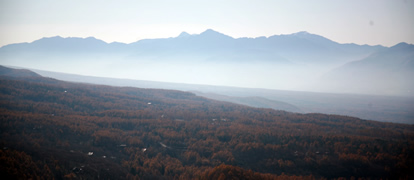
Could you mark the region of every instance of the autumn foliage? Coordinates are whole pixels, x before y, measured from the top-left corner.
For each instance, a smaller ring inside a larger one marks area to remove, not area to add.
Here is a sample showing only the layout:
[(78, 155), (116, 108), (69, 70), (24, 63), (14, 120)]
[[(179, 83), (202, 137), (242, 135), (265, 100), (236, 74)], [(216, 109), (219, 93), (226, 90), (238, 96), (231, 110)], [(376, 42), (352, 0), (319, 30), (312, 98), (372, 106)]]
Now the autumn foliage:
[(343, 116), (319, 114), (299, 114), (267, 109), (261, 109), (211, 100), (196, 96), (192, 93), (168, 90), (102, 86), (96, 85), (70, 83), (39, 77), (23, 78), (19, 77), (13, 78), (2, 76), (0, 82), (0, 173), (9, 179), (338, 179), (343, 178), (382, 179), (414, 179), (414, 125), (384, 123)]

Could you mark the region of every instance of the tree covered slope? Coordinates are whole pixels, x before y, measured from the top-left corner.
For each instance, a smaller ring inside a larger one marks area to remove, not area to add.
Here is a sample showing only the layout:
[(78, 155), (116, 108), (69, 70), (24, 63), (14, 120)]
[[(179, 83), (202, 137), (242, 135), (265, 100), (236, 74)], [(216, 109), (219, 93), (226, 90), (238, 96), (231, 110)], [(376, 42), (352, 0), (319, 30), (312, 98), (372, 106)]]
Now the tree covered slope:
[(413, 178), (413, 172), (409, 169), (414, 166), (414, 125), (384, 123), (343, 116), (319, 114), (301, 114), (250, 107), (206, 99), (187, 92), (153, 89), (145, 89), (70, 83), (36, 76), (24, 77), (0, 76), (0, 169), (2, 176), (8, 179), (62, 179), (66, 178), (83, 179), (215, 179), (230, 177), (243, 179), (281, 179), (288, 178), (309, 179), (350, 177), (372, 178), (409, 179)]

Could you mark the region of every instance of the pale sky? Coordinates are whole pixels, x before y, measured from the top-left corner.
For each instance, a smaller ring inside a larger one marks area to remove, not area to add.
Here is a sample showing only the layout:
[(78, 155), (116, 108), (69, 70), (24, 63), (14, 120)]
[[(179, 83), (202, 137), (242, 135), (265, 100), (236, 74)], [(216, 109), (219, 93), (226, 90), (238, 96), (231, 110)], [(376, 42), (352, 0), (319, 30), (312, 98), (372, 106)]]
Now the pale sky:
[(30, 42), (45, 37), (57, 36), (68, 37), (88, 37), (92, 36), (107, 42), (121, 42), (130, 43), (141, 39), (175, 37), (183, 31), (193, 34), (198, 34), (208, 29), (212, 29), (233, 37), (249, 37), (268, 36), (306, 31), (323, 36), (339, 43), (350, 43), (391, 46), (401, 42), (414, 43), (414, 0), (291, 0), (287, 1), (269, 0), (208, 0), (204, 1), (186, 0), (121, 0), (117, 1), (91, 0), (0, 0), (0, 46), (13, 43)]

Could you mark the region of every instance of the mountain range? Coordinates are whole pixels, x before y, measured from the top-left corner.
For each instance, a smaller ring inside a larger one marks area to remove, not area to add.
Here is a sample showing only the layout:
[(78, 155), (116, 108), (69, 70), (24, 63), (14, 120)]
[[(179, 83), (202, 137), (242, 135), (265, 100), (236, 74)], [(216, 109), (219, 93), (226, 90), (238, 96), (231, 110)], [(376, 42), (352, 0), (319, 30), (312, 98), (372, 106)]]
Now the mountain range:
[[(14, 53), (65, 53), (76, 54), (86, 53), (90, 54), (97, 53), (117, 53), (124, 54), (124, 58), (142, 58), (142, 56), (148, 56), (159, 59), (167, 58), (171, 56), (177, 56), (184, 57), (193, 55), (204, 57), (197, 60), (206, 60), (223, 59), (232, 57), (232, 60), (240, 61), (239, 57), (243, 59), (263, 61), (264, 60), (285, 62), (286, 63), (295, 63), (308, 62), (309, 64), (320, 63), (336, 64), (345, 61), (344, 57), (357, 59), (371, 53), (386, 48), (381, 46), (374, 46), (350, 44), (340, 44), (320, 36), (306, 32), (300, 32), (288, 35), (276, 35), (268, 37), (246, 38), (240, 38), (236, 39), (210, 29), (200, 34), (192, 35), (185, 32), (174, 38), (152, 39), (146, 39), (128, 44), (113, 42), (115, 43), (107, 43), (94, 37), (82, 38), (71, 37), (65, 38), (59, 36), (39, 39), (31, 43), (20, 43), (3, 46), (1, 49), (1, 54)], [(247, 53), (250, 57), (244, 57)]]
[(350, 44), (341, 44), (328, 39), (322, 36), (305, 32), (301, 32), (285, 35), (276, 35), (268, 37), (246, 38), (233, 38), (227, 35), (209, 29), (199, 34), (189, 34), (185, 32), (176, 37), (156, 39), (145, 39), (130, 44), (120, 43), (108, 43), (92, 37), (86, 38), (64, 38), (59, 36), (40, 39), (30, 43), (22, 43), (6, 45), (0, 48), (0, 57), (2, 65), (14, 66), (85, 75), (158, 81), (260, 88), (311, 91), (408, 96), (413, 96), (414, 83), (409, 80), (414, 70), (413, 45), (401, 43), (391, 47)]

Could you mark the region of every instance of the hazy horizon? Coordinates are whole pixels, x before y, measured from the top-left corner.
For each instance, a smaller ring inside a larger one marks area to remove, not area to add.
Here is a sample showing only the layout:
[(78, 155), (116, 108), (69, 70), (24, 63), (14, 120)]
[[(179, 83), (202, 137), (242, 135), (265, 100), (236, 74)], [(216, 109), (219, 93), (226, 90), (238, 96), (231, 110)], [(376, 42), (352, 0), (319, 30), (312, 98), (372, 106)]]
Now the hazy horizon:
[[(157, 0), (148, 2), (136, 1), (115, 2), (87, 1), (40, 1), (17, 0), (15, 1), (0, 1), (0, 44), (2, 48), (0, 64), (26, 67), (44, 70), (84, 75), (180, 83), (305, 91), (377, 94), (413, 94), (410, 77), (412, 76), (411, 61), (412, 53), (403, 47), (391, 48), (402, 42), (414, 44), (414, 0), (389, 1), (385, 0), (367, 1), (329, 1), (325, 0), (311, 1), (267, 1), (253, 2), (245, 0), (239, 1), (165, 1)], [(124, 47), (116, 43), (103, 48), (104, 44), (90, 39), (80, 42), (71, 41), (59, 48), (59, 42), (46, 42), (45, 51), (30, 50), (26, 52), (25, 47), (16, 45), (16, 51), (7, 51), (4, 45), (22, 42), (33, 42), (42, 38), (55, 36), (66, 37), (93, 37), (108, 43), (113, 42), (134, 43)], [(178, 40), (176, 37), (183, 32), (200, 36), (192, 41)], [(171, 37), (173, 43), (164, 41), (157, 43), (154, 39)], [(220, 33), (201, 36), (208, 28)], [(387, 56), (378, 63), (373, 61), (371, 55), (380, 57)], [(50, 53), (49, 49), (62, 48), (57, 52)], [(241, 37), (250, 37), (254, 40), (236, 39)], [(230, 42), (226, 35), (238, 40)], [(364, 63), (349, 64), (364, 59)], [(308, 31), (311, 35), (298, 32)], [(256, 37), (269, 37), (265, 39)]]
[(207, 29), (213, 29), (235, 38), (244, 37), (253, 37), (287, 34), (303, 31), (321, 35), (338, 43), (350, 43), (374, 45), (392, 46), (401, 42), (414, 43), (414, 20), (414, 1), (408, 0), (388, 1), (384, 0), (376, 1), (311, 1), (262, 1), (253, 3), (248, 1), (199, 1), (195, 2), (183, 0), (171, 2), (167, 1), (155, 1), (147, 2), (127, 1), (123, 3), (92, 1), (34, 1), (19, 0), (15, 1), (0, 1), (0, 46), (13, 43), (30, 42), (40, 38), (57, 36), (68, 37), (95, 37), (109, 43), (114, 42), (132, 43), (144, 39), (175, 37), (183, 31), (193, 34), (198, 34)]
[[(26, 41), (18, 42), (7, 44), (0, 46), (0, 48), (9, 45), (25, 43), (32, 43), (39, 40), (46, 38), (51, 38), (58, 37), (66, 39), (69, 38), (82, 38), (80, 39), (94, 38), (98, 40), (100, 40), (108, 44), (114, 43), (129, 44), (135, 43), (141, 41), (149, 40), (162, 39), (167, 39), (179, 37), (182, 33), (187, 33), (190, 35), (199, 35), (206, 31), (211, 30), (215, 31), (216, 30), (211, 28), (207, 28), (197, 33), (188, 33), (188, 31), (184, 30), (180, 33), (172, 36), (164, 37), (157, 37), (140, 39), (135, 41), (128, 42), (112, 41), (106, 41), (103, 39), (98, 38), (94, 36), (84, 36), (86, 37), (78, 36), (65, 36), (57, 35), (41, 37), (38, 38), (30, 41)], [(265, 36), (264, 35), (260, 35), (252, 37), (243, 36), (241, 37), (235, 37), (229, 34), (223, 34), (230, 37), (234, 39), (242, 39), (246, 38), (251, 39), (263, 38), (268, 38), (274, 36), (278, 36), (291, 35), (301, 33), (307, 33), (317, 35), (326, 38), (328, 37), (326, 37), (320, 34), (309, 32), (305, 30), (301, 30), (301, 31), (294, 32), (281, 34), (273, 34)], [(361, 44), (353, 42), (348, 42), (342, 43), (328, 38), (328, 39), (334, 42), (341, 44), (354, 44), (364, 46), (362, 45), (374, 46), (378, 46), (391, 47), (401, 43), (414, 44), (414, 42), (410, 43), (411, 42), (402, 41), (398, 42), (395, 44), (386, 45), (378, 44)]]

